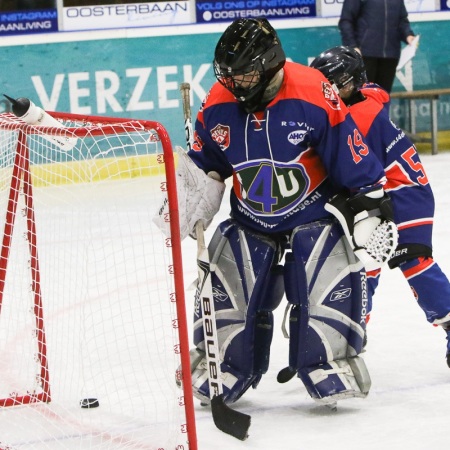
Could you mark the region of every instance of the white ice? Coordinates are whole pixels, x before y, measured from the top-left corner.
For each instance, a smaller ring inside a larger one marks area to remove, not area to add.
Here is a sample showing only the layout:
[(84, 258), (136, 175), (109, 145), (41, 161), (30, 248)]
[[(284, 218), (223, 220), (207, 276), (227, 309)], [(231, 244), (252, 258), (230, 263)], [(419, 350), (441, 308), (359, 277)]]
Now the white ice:
[[(295, 378), (284, 385), (276, 382), (277, 372), (288, 364), (288, 342), (282, 337), (281, 326), (283, 303), (276, 311), (274, 340), (272, 345), (270, 366), (256, 390), (248, 391), (241, 400), (234, 404), (233, 408), (251, 415), (252, 421), (248, 439), (242, 442), (219, 431), (213, 423), (209, 408), (201, 407), (196, 400), (196, 418), (199, 450), (240, 450), (244, 449), (269, 450), (392, 450), (400, 449), (423, 450), (447, 447), (450, 419), (450, 371), (445, 360), (446, 346), (445, 331), (429, 324), (410, 291), (408, 285), (399, 270), (384, 269), (374, 302), (374, 307), (368, 327), (368, 346), (364, 355), (372, 380), (372, 388), (367, 398), (340, 401), (335, 412), (316, 404), (308, 395), (300, 380)], [(434, 227), (434, 258), (446, 274), (450, 277), (450, 240), (448, 236), (450, 223), (450, 152), (436, 155), (420, 155), (435, 194), (436, 208)], [(183, 242), (186, 286), (196, 277), (195, 256), (195, 243), (188, 239)], [(207, 233), (211, 233), (218, 221), (225, 219), (228, 213), (228, 203), (225, 197), (222, 209)], [(186, 292), (188, 307), (192, 306), (193, 292)]]

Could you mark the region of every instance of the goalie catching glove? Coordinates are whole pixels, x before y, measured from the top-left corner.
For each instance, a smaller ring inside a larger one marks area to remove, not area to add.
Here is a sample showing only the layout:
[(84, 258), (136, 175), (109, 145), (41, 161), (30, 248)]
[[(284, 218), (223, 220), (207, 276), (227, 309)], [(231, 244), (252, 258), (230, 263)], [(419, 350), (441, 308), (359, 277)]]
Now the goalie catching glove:
[[(205, 230), (211, 223), (215, 214), (219, 211), (225, 188), (225, 184), (220, 178), (219, 174), (215, 172), (211, 172), (207, 174), (196, 165), (181, 147), (177, 147), (178, 159), (178, 167), (176, 173), (177, 192), (179, 211), (180, 233), (181, 241), (189, 235), (195, 239), (196, 235), (195, 227), (198, 220), (202, 221)], [(166, 236), (170, 236), (170, 224), (167, 219), (169, 212), (168, 200), (166, 196), (153, 221), (163, 232)]]
[(398, 240), (398, 231), (393, 219), (393, 209), (389, 196), (381, 189), (363, 194), (358, 194), (348, 199), (341, 194), (337, 194), (325, 205), (325, 209), (336, 217), (340, 223), (355, 254), (364, 265), (367, 271), (378, 269), (384, 265), (392, 256), (397, 246)]

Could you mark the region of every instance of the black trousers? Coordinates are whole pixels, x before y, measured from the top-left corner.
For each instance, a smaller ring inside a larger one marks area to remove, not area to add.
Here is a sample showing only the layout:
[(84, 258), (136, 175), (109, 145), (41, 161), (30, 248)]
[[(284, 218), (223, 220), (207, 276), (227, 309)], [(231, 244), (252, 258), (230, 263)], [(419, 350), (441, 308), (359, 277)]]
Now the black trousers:
[(368, 81), (378, 84), (388, 92), (391, 92), (392, 86), (394, 81), (396, 70), (398, 64), (399, 58), (385, 58), (367, 57), (363, 56), (363, 58), (366, 70)]

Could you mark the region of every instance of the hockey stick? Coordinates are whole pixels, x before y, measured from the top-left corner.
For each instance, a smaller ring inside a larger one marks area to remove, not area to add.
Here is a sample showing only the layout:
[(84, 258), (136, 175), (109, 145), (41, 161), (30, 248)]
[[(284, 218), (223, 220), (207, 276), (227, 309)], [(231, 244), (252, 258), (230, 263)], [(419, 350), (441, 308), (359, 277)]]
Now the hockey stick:
[(193, 146), (193, 131), (191, 111), (190, 104), (190, 84), (185, 82), (180, 84), (180, 88), (182, 100), (182, 104), (184, 119), (185, 134), (187, 147), (187, 151), (191, 150)]
[[(212, 268), (210, 261), (208, 249), (205, 243), (203, 225), (200, 220), (196, 224), (197, 249), (198, 286), (196, 295), (201, 296), (198, 300), (201, 306), (203, 325), (206, 357), (208, 370), (208, 377), (212, 416), (216, 427), (222, 431), (240, 440), (245, 440), (248, 436), (248, 431), (251, 421), (251, 416), (232, 409), (224, 403), (220, 363), (218, 337), (216, 325), (215, 310), (212, 286), (211, 273)], [(190, 104), (190, 83), (182, 83), (180, 87), (183, 103), (183, 110), (185, 125), (186, 138), (188, 149), (192, 148), (193, 134)]]

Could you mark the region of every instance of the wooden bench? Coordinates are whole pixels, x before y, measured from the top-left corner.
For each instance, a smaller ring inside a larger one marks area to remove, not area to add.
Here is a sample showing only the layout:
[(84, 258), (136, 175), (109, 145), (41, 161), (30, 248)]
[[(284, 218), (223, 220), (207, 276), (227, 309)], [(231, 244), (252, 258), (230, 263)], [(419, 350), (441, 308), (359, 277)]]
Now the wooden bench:
[(408, 100), (408, 112), (410, 131), (414, 137), (416, 133), (416, 122), (414, 102), (416, 100), (430, 100), (431, 132), (432, 154), (434, 155), (438, 153), (438, 101), (440, 96), (446, 95), (450, 95), (450, 88), (444, 88), (442, 89), (421, 90), (415, 91), (409, 91), (395, 92), (391, 93), (391, 99)]

